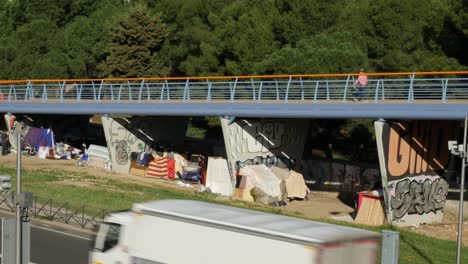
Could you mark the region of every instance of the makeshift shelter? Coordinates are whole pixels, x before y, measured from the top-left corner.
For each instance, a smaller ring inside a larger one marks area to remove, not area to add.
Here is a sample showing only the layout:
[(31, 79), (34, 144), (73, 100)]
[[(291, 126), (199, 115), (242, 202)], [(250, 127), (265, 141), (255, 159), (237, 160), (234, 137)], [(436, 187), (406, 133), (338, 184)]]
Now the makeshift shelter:
[(284, 183), (285, 187), (285, 191), (284, 195), (291, 199), (297, 198), (304, 199), (307, 194), (307, 186), (304, 179), (303, 175), (292, 170), (282, 168), (275, 166), (271, 166), (270, 168), (272, 172), (280, 178)]
[(155, 157), (155, 159), (149, 163), (146, 173), (146, 176), (153, 177), (158, 177), (163, 178), (168, 177), (168, 162), (170, 158), (166, 157)]
[(35, 153), (36, 152), (38, 151), (40, 147), (45, 147), (51, 149), (53, 149), (55, 144), (54, 139), (54, 134), (52, 130), (50, 129), (46, 129), (33, 127), (29, 127), (26, 134), (23, 139), (22, 146), (23, 149), (28, 148), (32, 149)]
[(223, 158), (219, 158), (209, 157), (208, 160), (208, 164), (206, 180), (205, 186), (210, 189), (214, 193), (218, 193), (223, 195), (230, 196), (233, 191), (233, 187), (231, 178), (228, 167), (227, 160)]
[(247, 165), (241, 168), (239, 172), (242, 177), (240, 188), (243, 189), (242, 194), (242, 199), (249, 201), (253, 201), (253, 200), (265, 203), (274, 202), (282, 200), (281, 183), (282, 180), (278, 177), (264, 164), (258, 165)]
[(107, 147), (95, 145), (91, 144), (87, 150), (88, 159), (87, 164), (88, 167), (91, 167), (105, 169), (111, 169), (111, 164), (109, 152)]

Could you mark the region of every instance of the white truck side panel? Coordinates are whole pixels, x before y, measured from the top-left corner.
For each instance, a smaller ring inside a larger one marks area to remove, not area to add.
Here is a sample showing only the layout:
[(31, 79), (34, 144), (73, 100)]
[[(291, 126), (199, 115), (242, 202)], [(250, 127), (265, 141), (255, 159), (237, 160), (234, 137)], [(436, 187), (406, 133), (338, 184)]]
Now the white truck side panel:
[[(230, 264), (266, 263), (273, 264), (293, 263), (298, 264), (314, 263), (318, 250), (315, 248), (283, 241), (277, 240), (200, 225), (158, 217), (139, 214), (135, 216), (135, 223), (130, 226), (135, 230), (129, 230), (133, 240), (130, 244), (130, 256), (152, 261), (147, 263), (187, 264), (192, 263), (215, 264), (223, 263)], [(335, 263), (344, 263), (340, 261)]]

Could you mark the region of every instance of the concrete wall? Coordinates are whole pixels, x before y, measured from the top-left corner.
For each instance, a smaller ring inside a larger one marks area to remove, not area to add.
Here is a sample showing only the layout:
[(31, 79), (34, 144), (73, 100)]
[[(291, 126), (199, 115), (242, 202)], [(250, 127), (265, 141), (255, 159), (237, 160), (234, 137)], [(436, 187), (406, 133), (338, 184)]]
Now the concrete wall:
[(444, 176), (449, 158), (447, 141), (456, 139), (458, 135), (458, 122), (452, 121), (416, 121), (394, 122), (376, 121), (375, 125), (380, 167), (385, 197), (385, 207), (389, 223), (402, 226), (424, 223), (441, 222), (443, 214), (443, 210), (449, 186)]
[(107, 116), (103, 116), (102, 122), (107, 144), (112, 162), (112, 170), (123, 173), (128, 173), (130, 168), (130, 153), (143, 150), (149, 152), (156, 147), (157, 143), (165, 145), (172, 145), (175, 149), (183, 144), (188, 123), (188, 119), (184, 117), (157, 117), (153, 116), (149, 117), (115, 118)]
[(315, 160), (303, 160), (298, 163), (297, 170), (302, 173), (305, 179), (310, 183), (312, 188), (319, 190), (341, 191), (350, 192), (372, 189), (375, 184), (380, 181), (380, 172), (377, 168), (371, 167), (368, 165), (337, 161), (319, 160), (313, 159)]
[(301, 160), (303, 155), (304, 147), (309, 126), (309, 120), (293, 119), (256, 119), (250, 118), (246, 119), (242, 118), (236, 119), (230, 124), (230, 120), (222, 118), (221, 122), (225, 143), (228, 161), (234, 176), (235, 169), (234, 165), (236, 161), (245, 161), (259, 156), (263, 157), (272, 156), (276, 156)]

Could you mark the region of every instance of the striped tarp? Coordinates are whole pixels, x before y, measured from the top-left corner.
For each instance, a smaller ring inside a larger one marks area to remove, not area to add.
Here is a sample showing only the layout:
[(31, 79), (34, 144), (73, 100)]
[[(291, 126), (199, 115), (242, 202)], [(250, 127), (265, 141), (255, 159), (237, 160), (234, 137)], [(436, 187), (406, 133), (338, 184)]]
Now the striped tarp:
[(164, 157), (160, 158), (156, 158), (152, 161), (149, 164), (146, 172), (146, 176), (153, 177), (168, 177), (168, 159), (170, 158)]

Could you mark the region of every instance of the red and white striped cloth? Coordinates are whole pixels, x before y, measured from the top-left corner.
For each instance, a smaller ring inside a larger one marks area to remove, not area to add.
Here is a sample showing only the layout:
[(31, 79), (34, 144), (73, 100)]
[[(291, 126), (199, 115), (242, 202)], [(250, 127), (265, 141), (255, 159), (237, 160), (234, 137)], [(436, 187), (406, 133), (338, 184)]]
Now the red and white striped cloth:
[(164, 157), (160, 158), (156, 158), (152, 161), (149, 164), (146, 172), (146, 176), (153, 177), (168, 177), (168, 159), (167, 157)]

